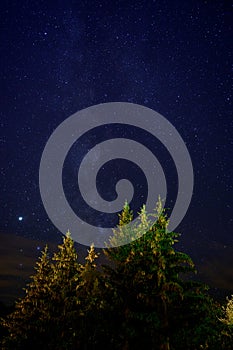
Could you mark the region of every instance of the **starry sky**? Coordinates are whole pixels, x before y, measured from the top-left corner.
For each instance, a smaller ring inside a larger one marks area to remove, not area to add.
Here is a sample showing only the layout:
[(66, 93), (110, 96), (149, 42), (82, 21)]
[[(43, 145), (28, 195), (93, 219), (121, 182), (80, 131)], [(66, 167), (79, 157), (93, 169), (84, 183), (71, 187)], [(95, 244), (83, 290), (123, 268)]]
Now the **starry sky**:
[[(25, 250), (34, 260), (42, 246), (47, 242), (54, 244), (61, 240), (61, 235), (48, 217), (41, 200), (39, 188), (39, 168), (41, 156), (47, 140), (58, 125), (75, 112), (93, 105), (108, 102), (130, 102), (148, 107), (160, 113), (172, 123), (181, 135), (190, 153), (194, 170), (194, 190), (191, 204), (185, 217), (177, 229), (182, 235), (180, 244), (202, 267), (206, 279), (224, 288), (233, 288), (229, 268), (232, 264), (233, 230), (233, 169), (232, 164), (233, 146), (232, 91), (232, 5), (230, 1), (205, 0), (111, 1), (3, 1), (1, 2), (0, 37), (0, 82), (1, 86), (0, 133), (1, 170), (0, 185), (1, 192), (0, 213), (1, 267), (0, 283), (5, 283), (6, 276), (13, 274), (19, 276), (23, 269), (21, 254)], [(66, 194), (74, 209), (78, 209), (75, 184), (76, 167), (81, 155), (103, 139), (107, 131), (99, 130), (97, 134), (89, 134), (86, 140), (78, 141), (71, 150), (64, 165), (64, 187)], [(165, 169), (169, 196), (168, 206), (173, 204), (177, 189), (177, 181), (172, 163), (164, 149), (148, 137), (147, 141), (159, 149), (159, 160)], [(100, 192), (110, 201), (114, 196), (110, 180), (114, 178), (114, 163), (100, 172)], [(136, 184), (140, 183), (142, 188), (147, 187), (140, 170), (123, 162), (118, 167), (116, 178), (122, 171)], [(128, 136), (131, 130), (115, 130), (108, 127), (108, 134)], [(224, 283), (218, 284), (216, 278), (220, 270), (223, 277), (227, 268)], [(107, 226), (109, 218), (92, 219), (100, 224), (101, 219)], [(136, 210), (142, 203), (138, 200), (131, 205)], [(15, 271), (9, 262), (9, 255), (15, 263)], [(138, 195), (141, 201), (145, 196), (143, 190)], [(135, 138), (142, 139), (146, 137), (139, 133)]]

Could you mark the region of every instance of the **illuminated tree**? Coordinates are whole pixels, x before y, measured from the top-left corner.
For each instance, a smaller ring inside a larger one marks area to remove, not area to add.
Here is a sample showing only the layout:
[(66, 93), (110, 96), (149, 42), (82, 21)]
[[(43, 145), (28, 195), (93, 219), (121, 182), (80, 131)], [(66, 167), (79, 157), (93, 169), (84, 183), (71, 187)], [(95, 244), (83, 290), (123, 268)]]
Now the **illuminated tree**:
[(233, 295), (231, 295), (231, 298), (227, 298), (227, 305), (224, 307), (223, 308), (225, 316), (221, 321), (228, 325), (228, 326), (233, 328)]
[[(208, 297), (206, 287), (190, 278), (195, 271), (193, 261), (188, 255), (176, 250), (174, 246), (178, 241), (179, 234), (168, 231), (168, 220), (165, 212), (162, 207), (161, 199), (159, 201), (154, 214), (150, 217), (143, 206), (139, 216), (140, 221), (135, 225), (128, 225), (132, 220), (132, 214), (127, 202), (119, 219), (119, 225), (110, 241), (109, 247), (105, 250), (105, 254), (113, 263), (113, 267), (105, 267), (106, 279), (108, 283), (108, 288), (115, 304), (115, 312), (120, 321), (119, 336), (123, 349), (139, 349), (143, 347), (154, 349), (195, 349), (205, 343), (208, 338), (208, 331), (212, 338), (217, 339), (219, 328), (216, 332), (217, 319), (212, 299)], [(112, 242), (115, 246), (121, 240), (126, 232), (127, 237), (132, 237), (132, 242), (127, 245), (110, 248)], [(145, 234), (141, 236), (141, 232), (146, 230)], [(182, 338), (184, 346), (180, 342)]]
[(91, 350), (103, 348), (117, 350), (144, 349), (173, 350), (219, 349), (230, 350), (232, 346), (232, 299), (228, 300), (226, 307), (222, 308), (208, 295), (206, 286), (194, 280), (194, 264), (189, 256), (175, 249), (179, 234), (168, 231), (168, 220), (160, 199), (152, 216), (147, 214), (145, 206), (142, 207), (137, 221), (133, 222), (133, 214), (126, 202), (119, 218), (119, 222), (104, 252), (108, 260), (108, 265), (97, 266), (98, 255), (92, 245), (89, 250), (84, 264), (78, 263), (76, 250), (69, 231), (57, 251), (50, 260), (46, 246), (36, 265), (36, 271), (25, 291), (25, 297), (18, 301), (14, 312), (1, 321), (8, 333), (1, 344), (3, 350), (12, 349), (72, 349)]
[(25, 297), (18, 301), (16, 305), (16, 310), (5, 319), (3, 324), (8, 330), (9, 335), (4, 341), (6, 348), (18, 349), (29, 348), (35, 348), (35, 345), (42, 348), (46, 345), (46, 349), (54, 349), (59, 344), (59, 349), (66, 349), (72, 342), (75, 337), (74, 323), (76, 329), (76, 322), (78, 311), (76, 299), (76, 286), (80, 270), (80, 266), (77, 261), (77, 255), (74, 247), (74, 243), (68, 231), (66, 238), (64, 237), (63, 244), (58, 246), (58, 252), (53, 255), (52, 263), (48, 256), (48, 248), (46, 246), (39, 260), (36, 264), (36, 273), (31, 277), (32, 281), (27, 285)]
[(7, 328), (9, 336), (4, 339), (3, 348), (9, 349), (13, 349), (23, 348), (24, 344), (33, 344), (34, 341), (37, 341), (38, 334), (40, 334), (42, 339), (46, 338), (44, 330), (45, 322), (47, 318), (47, 311), (50, 300), (51, 293), (50, 291), (52, 270), (51, 269), (48, 253), (48, 247), (46, 246), (42, 253), (42, 254), (38, 261), (35, 268), (36, 272), (35, 275), (31, 276), (32, 281), (27, 286), (25, 290), (25, 297), (16, 302), (15, 311), (8, 316), (3, 321), (3, 325)]
[(80, 280), (80, 273), (82, 266), (78, 262), (77, 252), (74, 246), (74, 242), (72, 239), (69, 230), (63, 239), (63, 243), (58, 246), (58, 251), (54, 253), (51, 266), (52, 271), (51, 284), (51, 306), (50, 310), (51, 324), (50, 335), (53, 329), (53, 335), (51, 341), (51, 347), (54, 348), (59, 344), (60, 349), (67, 349), (76, 341), (77, 335), (77, 322), (79, 318), (80, 309), (78, 305), (76, 293), (76, 286)]

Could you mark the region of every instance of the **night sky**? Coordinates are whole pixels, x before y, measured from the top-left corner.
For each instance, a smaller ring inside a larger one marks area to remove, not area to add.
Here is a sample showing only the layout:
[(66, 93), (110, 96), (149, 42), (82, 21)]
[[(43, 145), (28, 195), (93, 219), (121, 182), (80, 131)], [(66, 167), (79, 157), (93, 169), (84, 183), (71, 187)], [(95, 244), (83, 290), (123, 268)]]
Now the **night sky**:
[[(48, 139), (57, 126), (74, 113), (90, 106), (108, 102), (130, 102), (148, 107), (158, 112), (171, 122), (183, 138), (191, 156), (194, 172), (194, 192), (188, 212), (176, 231), (183, 233), (180, 244), (183, 250), (189, 253), (205, 272), (204, 279), (221, 288), (232, 288), (233, 240), (233, 169), (232, 165), (233, 151), (232, 86), (231, 82), (232, 64), (232, 28), (233, 18), (231, 1), (224, 0), (156, 1), (3, 1), (1, 2), (0, 37), (0, 82), (1, 86), (0, 131), (1, 172), (0, 183), (1, 193), (0, 210), (1, 268), (0, 283), (4, 289), (6, 279), (13, 275), (21, 276), (23, 270), (22, 259), (24, 249), (34, 260), (46, 242), (53, 244), (61, 240), (61, 234), (49, 219), (42, 202), (39, 189), (39, 170), (41, 155)], [(109, 127), (90, 134), (72, 147), (64, 165), (63, 179), (65, 192), (74, 210), (83, 210), (83, 215), (90, 216), (86, 208), (81, 208), (76, 196), (76, 169), (82, 155), (95, 144), (103, 140), (106, 134), (127, 137), (131, 131), (126, 128), (122, 131), (120, 126), (116, 129)], [(135, 210), (141, 206), (146, 195), (146, 182), (138, 168), (123, 162), (109, 164), (99, 175), (99, 191), (108, 201), (115, 197), (112, 184), (123, 170), (125, 176), (141, 188), (132, 206)], [(157, 150), (157, 155), (165, 171), (168, 189), (168, 207), (172, 206), (177, 192), (177, 179), (171, 159), (162, 146), (148, 136), (134, 130), (133, 134), (137, 140), (145, 140)], [(91, 220), (99, 225), (108, 225), (109, 217), (94, 218), (91, 214)], [(222, 282), (218, 283), (219, 273), (222, 277)]]

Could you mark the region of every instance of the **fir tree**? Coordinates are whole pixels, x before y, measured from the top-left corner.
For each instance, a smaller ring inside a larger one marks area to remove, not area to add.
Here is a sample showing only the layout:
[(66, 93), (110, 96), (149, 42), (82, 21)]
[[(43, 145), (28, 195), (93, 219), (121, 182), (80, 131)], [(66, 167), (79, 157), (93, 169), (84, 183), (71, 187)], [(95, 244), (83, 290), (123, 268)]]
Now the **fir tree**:
[(8, 335), (3, 342), (3, 346), (7, 349), (41, 348), (48, 349), (56, 349), (59, 343), (59, 349), (70, 349), (71, 345), (76, 341), (76, 332), (79, 310), (76, 295), (76, 286), (80, 270), (80, 266), (77, 261), (77, 254), (74, 247), (74, 243), (69, 232), (68, 232), (61, 245), (58, 246), (58, 252), (53, 255), (52, 263), (48, 256), (48, 248), (46, 246), (39, 260), (36, 264), (36, 273), (31, 277), (32, 281), (27, 285), (25, 297), (20, 300), (16, 305), (16, 310), (3, 321), (3, 325), (8, 329)]
[(7, 328), (9, 336), (4, 339), (3, 348), (10, 349), (20, 349), (27, 345), (29, 345), (38, 340), (38, 335), (39, 333), (41, 338), (47, 338), (44, 331), (48, 318), (48, 305), (50, 304), (51, 296), (51, 289), (50, 291), (51, 282), (50, 278), (52, 273), (48, 252), (48, 248), (47, 245), (40, 256), (35, 268), (36, 272), (31, 278), (32, 281), (26, 286), (24, 299), (23, 298), (16, 302), (15, 311), (8, 316), (3, 321), (3, 325)]
[(82, 267), (78, 262), (78, 256), (69, 230), (63, 239), (63, 243), (58, 246), (58, 251), (54, 253), (51, 266), (52, 271), (51, 286), (51, 301), (52, 309), (50, 310), (51, 314), (51, 327), (54, 331), (53, 338), (52, 347), (56, 347), (58, 343), (61, 349), (68, 349), (77, 342), (78, 332), (78, 325), (80, 312), (80, 308), (78, 304), (76, 289), (77, 284), (80, 283), (80, 274)]
[(113, 233), (108, 246), (104, 251), (110, 263), (98, 269), (96, 261), (98, 255), (92, 245), (89, 250), (84, 264), (79, 264), (73, 241), (68, 231), (57, 251), (50, 260), (47, 246), (36, 264), (36, 271), (25, 291), (25, 297), (18, 301), (14, 312), (1, 321), (8, 332), (2, 343), (2, 349), (80, 349), (84, 350), (106, 348), (121, 350), (133, 349), (184, 350), (209, 349), (214, 350), (222, 349), (227, 350), (232, 349), (232, 299), (228, 299), (226, 307), (222, 308), (208, 295), (208, 288), (204, 285), (194, 281), (192, 277), (195, 269), (192, 259), (187, 255), (175, 249), (179, 234), (168, 231), (168, 220), (160, 199), (152, 216), (147, 214), (145, 206), (142, 207), (137, 221), (132, 224), (133, 214), (126, 202), (119, 218), (119, 224)]
[(96, 260), (99, 254), (96, 253), (93, 245), (92, 244), (85, 259), (85, 263), (82, 267), (80, 273), (80, 277), (79, 282), (76, 287), (76, 291), (77, 301), (79, 305), (80, 311), (80, 322), (79, 320), (80, 328), (79, 338), (80, 342), (80, 349), (89, 349), (96, 348), (101, 338), (100, 331), (102, 328), (100, 313), (101, 315), (101, 297), (99, 285), (100, 281), (100, 273), (97, 269)]
[[(128, 229), (132, 230), (131, 234), (135, 239), (131, 244), (114, 248), (106, 248), (105, 253), (114, 264), (114, 268), (105, 267), (106, 278), (110, 293), (115, 296), (114, 300), (117, 317), (121, 320), (122, 327), (118, 333), (124, 348), (140, 348), (145, 345), (149, 348), (168, 350), (173, 339), (176, 315), (173, 313), (179, 312), (189, 297), (197, 295), (201, 285), (192, 281), (183, 280), (183, 275), (195, 272), (194, 263), (188, 255), (175, 250), (174, 246), (178, 239), (179, 235), (167, 230), (168, 220), (165, 212), (162, 208), (161, 200), (159, 200), (154, 214), (149, 217), (144, 206), (139, 214), (140, 222), (135, 226), (127, 226), (126, 233), (130, 235)], [(125, 205), (119, 221), (118, 229), (114, 231), (113, 240), (115, 246), (119, 237), (121, 243), (124, 232), (124, 225), (129, 223), (132, 219), (132, 214), (128, 205)], [(203, 301), (206, 295), (203, 291), (201, 295)], [(181, 318), (179, 327), (182, 327), (183, 320)], [(146, 232), (142, 237), (140, 232), (145, 232), (147, 228)]]
[(227, 297), (227, 305), (224, 307), (223, 305), (224, 314), (225, 317), (221, 319), (222, 322), (228, 325), (228, 326), (233, 328), (233, 295), (231, 295), (231, 298)]

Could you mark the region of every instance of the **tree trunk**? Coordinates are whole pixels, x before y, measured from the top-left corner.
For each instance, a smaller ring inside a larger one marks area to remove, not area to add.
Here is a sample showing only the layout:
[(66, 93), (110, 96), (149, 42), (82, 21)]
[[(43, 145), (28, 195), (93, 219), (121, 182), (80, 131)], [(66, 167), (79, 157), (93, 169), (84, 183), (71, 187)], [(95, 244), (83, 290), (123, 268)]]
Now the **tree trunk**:
[(169, 325), (167, 311), (167, 304), (165, 300), (162, 300), (162, 330), (161, 328), (162, 333), (161, 337), (160, 350), (170, 350), (169, 333), (169, 328), (168, 330)]
[(168, 337), (163, 343), (163, 344), (160, 345), (160, 350), (170, 350), (169, 339)]

